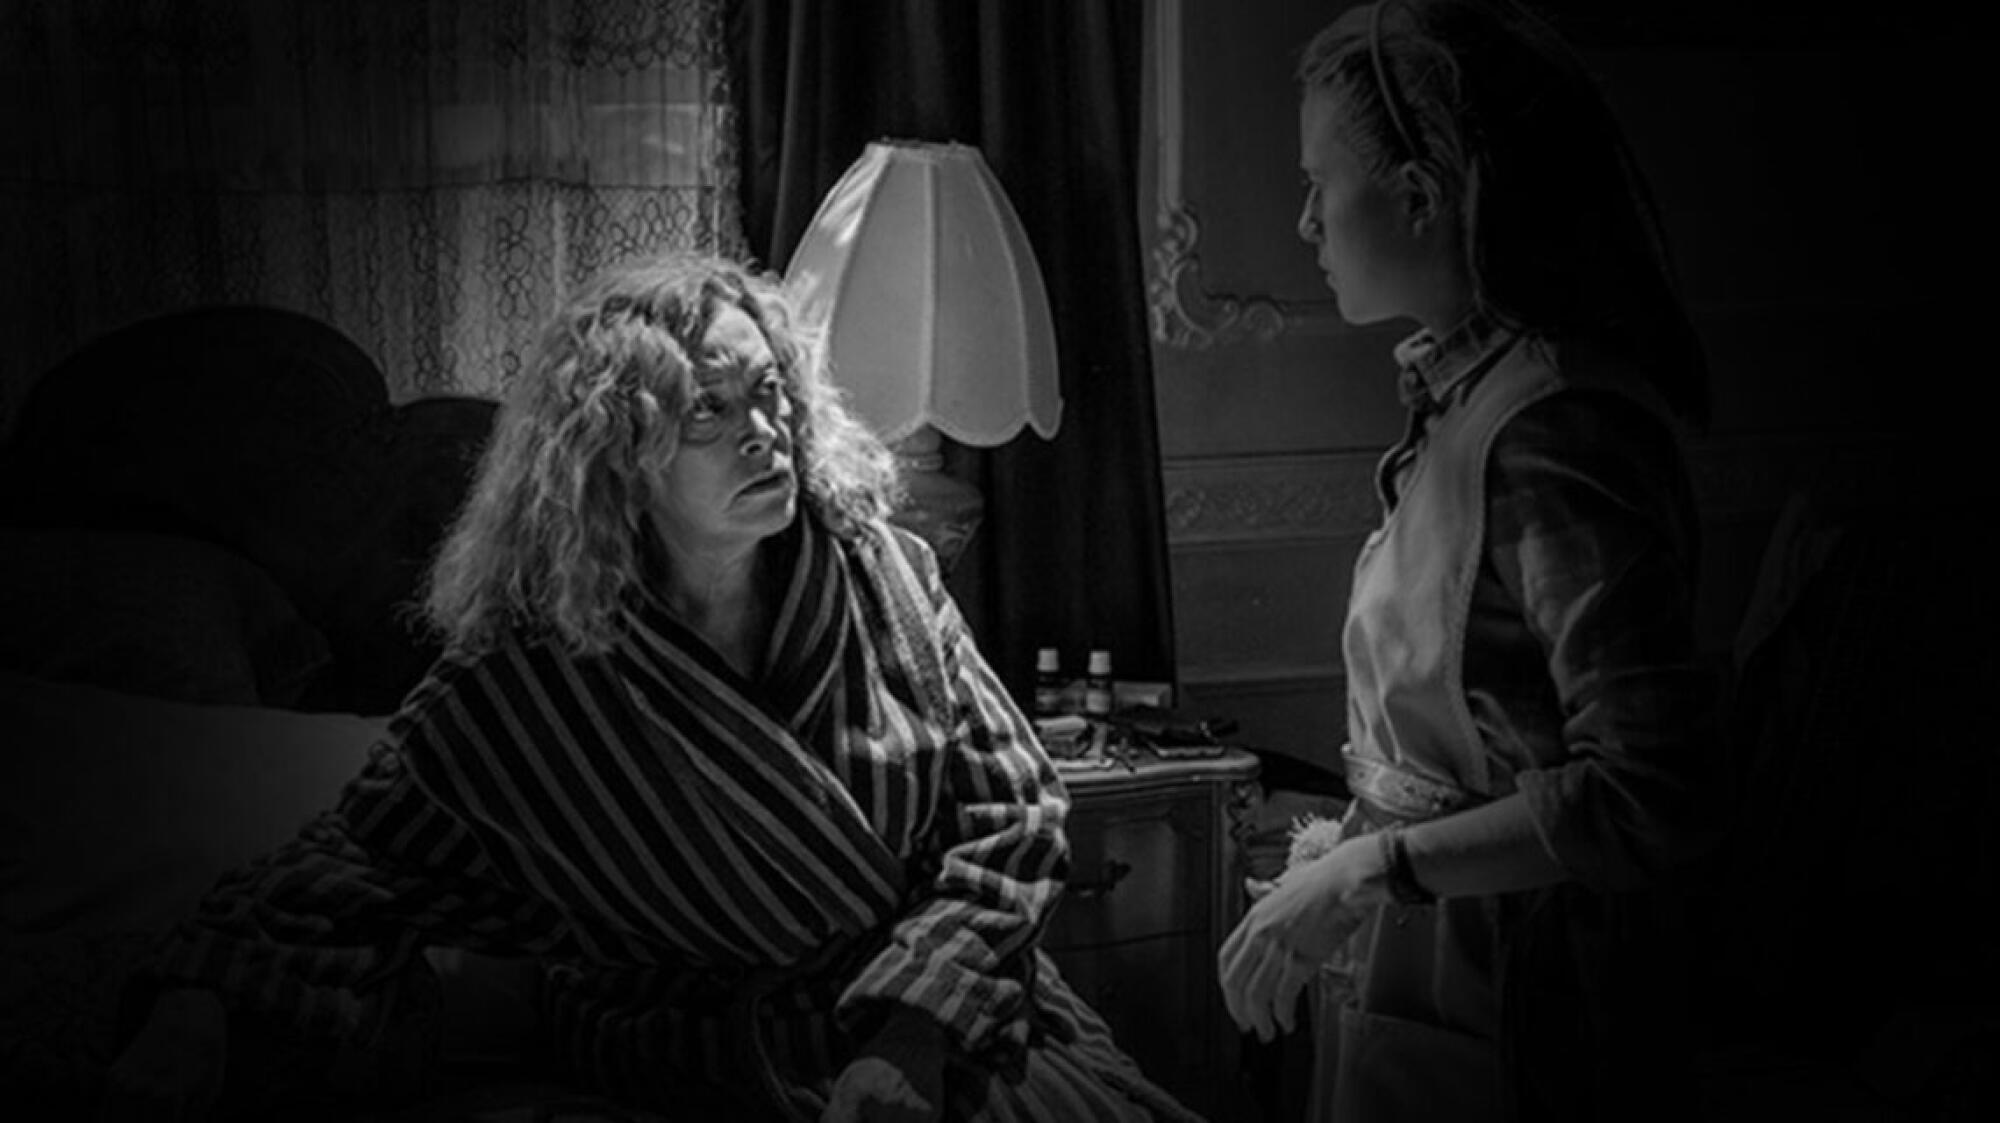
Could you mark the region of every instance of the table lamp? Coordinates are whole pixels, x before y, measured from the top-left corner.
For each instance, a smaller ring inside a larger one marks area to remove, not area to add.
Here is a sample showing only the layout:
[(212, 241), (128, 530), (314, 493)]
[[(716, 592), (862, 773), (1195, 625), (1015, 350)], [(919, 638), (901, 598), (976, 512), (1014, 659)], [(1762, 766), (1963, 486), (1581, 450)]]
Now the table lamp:
[(806, 326), (822, 333), (833, 381), (844, 390), (849, 405), (895, 452), (903, 467), (910, 502), (894, 521), (925, 538), (948, 573), (981, 523), (985, 503), (977, 488), (943, 471), (943, 441), (988, 448), (1010, 442), (1025, 424), (1049, 440), (1059, 428), (1062, 406), (1053, 326), (1044, 284), (1019, 219), (978, 149), (964, 144), (884, 140), (871, 143), (826, 196), (792, 257), (784, 281)]

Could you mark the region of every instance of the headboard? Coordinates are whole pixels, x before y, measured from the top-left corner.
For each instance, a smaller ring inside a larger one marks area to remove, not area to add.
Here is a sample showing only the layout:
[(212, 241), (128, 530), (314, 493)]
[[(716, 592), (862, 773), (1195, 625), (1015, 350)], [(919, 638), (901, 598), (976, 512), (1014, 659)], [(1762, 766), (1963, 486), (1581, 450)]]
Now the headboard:
[(0, 453), (0, 527), (13, 531), (121, 532), (203, 543), (232, 552), (267, 573), (324, 640), (332, 655), (295, 707), (384, 714), (420, 677), (437, 651), (411, 613), (436, 544), (458, 508), (493, 421), (494, 402), (466, 397), (431, 397), (392, 406), (382, 374), (367, 354), (337, 330), (304, 314), (270, 307), (224, 306), (192, 309), (134, 323), (87, 344), (47, 372), (31, 389)]

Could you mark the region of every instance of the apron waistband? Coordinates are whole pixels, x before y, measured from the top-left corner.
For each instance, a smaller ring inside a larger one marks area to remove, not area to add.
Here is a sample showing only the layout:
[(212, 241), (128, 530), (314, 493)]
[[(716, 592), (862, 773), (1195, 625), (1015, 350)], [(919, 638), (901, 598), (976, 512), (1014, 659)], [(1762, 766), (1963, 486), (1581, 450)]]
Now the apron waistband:
[(1342, 755), (1347, 786), (1350, 792), (1374, 818), (1398, 821), (1419, 821), (1438, 817), (1486, 802), (1485, 798), (1457, 786), (1381, 760), (1358, 755), (1345, 748)]

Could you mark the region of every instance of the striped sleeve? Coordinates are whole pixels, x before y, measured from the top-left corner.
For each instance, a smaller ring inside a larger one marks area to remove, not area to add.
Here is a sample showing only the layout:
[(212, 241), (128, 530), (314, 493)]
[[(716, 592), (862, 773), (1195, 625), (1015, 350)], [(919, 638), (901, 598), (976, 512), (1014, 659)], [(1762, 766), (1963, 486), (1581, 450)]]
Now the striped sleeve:
[(389, 1019), (404, 970), (427, 944), (447, 944), (490, 954), (545, 954), (564, 950), (572, 938), (557, 910), (508, 886), (459, 816), (426, 793), (409, 774), (403, 755), (418, 697), (414, 697), (332, 809), (318, 816), (287, 844), (222, 878), (187, 920), (161, 938), (124, 997), (128, 1021), (143, 1013), (144, 998), (166, 987), (193, 986), (215, 990), (233, 1011), (248, 1012), (307, 1036), (364, 1042), (375, 1039)]
[(850, 1032), (865, 1040), (893, 1005), (910, 1006), (940, 1021), (950, 1042), (965, 1053), (1012, 1052), (1026, 1047), (1037, 940), (1067, 870), (1066, 794), (1034, 731), (983, 657), (942, 583), (929, 552), (920, 548), (918, 569), (935, 617), (935, 634), (944, 651), (953, 722), (942, 766), (942, 789), (926, 853), (936, 854), (936, 873), (895, 926), (889, 944), (843, 994), (838, 1015)]

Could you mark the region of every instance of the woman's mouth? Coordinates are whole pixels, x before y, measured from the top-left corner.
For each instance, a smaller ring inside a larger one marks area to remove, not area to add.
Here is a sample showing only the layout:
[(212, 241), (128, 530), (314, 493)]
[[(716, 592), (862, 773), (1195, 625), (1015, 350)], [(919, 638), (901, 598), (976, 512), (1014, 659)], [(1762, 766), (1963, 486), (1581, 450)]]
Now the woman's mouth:
[(747, 496), (760, 495), (789, 487), (792, 482), (791, 472), (787, 469), (776, 469), (758, 476), (742, 488), (740, 494)]

